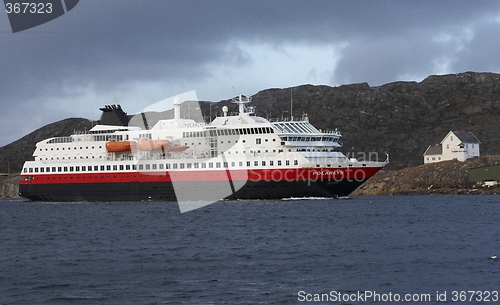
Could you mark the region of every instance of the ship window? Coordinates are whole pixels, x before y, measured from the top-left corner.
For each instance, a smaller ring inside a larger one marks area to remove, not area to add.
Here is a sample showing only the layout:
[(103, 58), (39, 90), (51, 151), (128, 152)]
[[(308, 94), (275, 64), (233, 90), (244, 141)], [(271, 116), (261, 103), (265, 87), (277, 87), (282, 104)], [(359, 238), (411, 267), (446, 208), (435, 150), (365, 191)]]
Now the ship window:
[(116, 171), (117, 169), (117, 165), (113, 165), (113, 170)]
[(261, 144), (261, 138), (256, 138), (256, 144)]
[(94, 166), (94, 171), (98, 171), (98, 166)]
[(184, 163), (180, 163), (180, 169), (184, 169), (185, 168), (185, 164)]
[(152, 169), (155, 170), (157, 169), (157, 164), (152, 164)]
[(168, 164), (165, 164), (165, 168), (168, 169), (170, 169), (170, 164), (166, 163)]
[(67, 172), (68, 171), (68, 167), (64, 167), (64, 171)]
[(187, 163), (186, 165), (188, 169), (192, 168), (192, 163)]
[(111, 165), (106, 165), (106, 170), (110, 171), (111, 169)]
[(262, 161), (262, 166), (265, 166), (266, 164), (266, 162), (264, 161)]
[(52, 167), (52, 171), (51, 169), (52, 172), (56, 172), (56, 167)]
[(126, 170), (130, 170), (130, 165), (126, 165), (125, 169), (126, 167)]
[(213, 168), (213, 162), (209, 162), (209, 168)]
[(158, 164), (158, 168), (161, 169), (165, 168), (164, 167), (164, 165), (162, 164)]
[[(82, 171), (86, 171), (86, 166), (82, 166)], [(90, 165), (89, 168), (91, 169)]]
[(34, 172), (37, 173), (38, 172), (38, 168), (34, 168)]
[(206, 163), (202, 163), (201, 166), (202, 168), (206, 168)]
[(194, 163), (194, 168), (199, 168), (199, 163)]
[(146, 170), (150, 170), (151, 169), (150, 164), (146, 164), (145, 167)]
[(143, 164), (139, 164), (139, 170), (143, 170), (144, 169), (144, 165)]
[(271, 160), (270, 159), (269, 165), (272, 166), (273, 166), (274, 162)]
[(241, 161), (239, 161), (239, 166), (242, 167), (243, 166), (243, 162)]
[(100, 168), (101, 171), (104, 171), (105, 170), (105, 166), (103, 165), (101, 165)]
[(57, 170), (58, 172), (62, 172), (62, 167), (58, 167)]
[(278, 162), (278, 166), (281, 166), (282, 165), (282, 161), (280, 160), (276, 161)]
[(285, 163), (285, 165), (288, 165), (286, 166), (290, 165), (290, 161), (288, 160), (286, 160)]
[(177, 163), (173, 163), (173, 169), (177, 169)]
[(133, 164), (132, 166), (132, 170), (137, 170), (137, 165)]
[(78, 166), (76, 166), (75, 169), (75, 171), (79, 171), (80, 167)]
[(247, 167), (250, 167), (251, 165), (250, 161), (247, 161)]
[(298, 160), (294, 160), (294, 165), (298, 165)]
[(120, 165), (119, 168), (120, 170), (124, 170), (124, 165)]
[(235, 162), (231, 162), (231, 167), (235, 167)]
[(258, 166), (258, 161), (254, 161), (254, 166)]
[(50, 167), (46, 167), (45, 171), (48, 172), (50, 172)]
[(74, 171), (74, 167), (72, 166), (70, 166), (70, 170), (71, 172)]

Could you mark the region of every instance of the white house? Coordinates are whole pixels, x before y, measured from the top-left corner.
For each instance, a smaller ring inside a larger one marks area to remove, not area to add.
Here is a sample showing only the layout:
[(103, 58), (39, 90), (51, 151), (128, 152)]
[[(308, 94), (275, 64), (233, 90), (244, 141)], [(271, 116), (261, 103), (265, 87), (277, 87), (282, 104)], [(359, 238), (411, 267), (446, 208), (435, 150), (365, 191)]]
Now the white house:
[(424, 164), (437, 162), (456, 159), (463, 162), (467, 159), (480, 156), (480, 141), (470, 132), (450, 131), (440, 143), (433, 146), (429, 146), (424, 153)]

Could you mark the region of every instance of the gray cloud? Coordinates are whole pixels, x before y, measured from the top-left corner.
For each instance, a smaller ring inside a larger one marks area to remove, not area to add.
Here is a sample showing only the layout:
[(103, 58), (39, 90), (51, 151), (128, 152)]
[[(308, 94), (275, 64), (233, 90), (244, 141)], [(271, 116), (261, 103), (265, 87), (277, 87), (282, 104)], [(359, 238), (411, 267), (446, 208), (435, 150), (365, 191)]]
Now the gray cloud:
[[(86, 116), (88, 107), (123, 101), (126, 110), (136, 103), (141, 105), (189, 90), (201, 88), (199, 98), (216, 100), (228, 98), (229, 91), (218, 86), (235, 87), (241, 90), (259, 90), (281, 85), (289, 86), (318, 81), (330, 85), (364, 81), (377, 85), (401, 79), (418, 80), (430, 74), (470, 70), (499, 72), (500, 68), (496, 57), (500, 48), (495, 38), (500, 24), (494, 20), (500, 15), (500, 2), (496, 1), (192, 1), (143, 1), (131, 0), (109, 1), (83, 0), (69, 13), (44, 25), (16, 34), (9, 33), (4, 19), (0, 25), (0, 108), (0, 125), (15, 132), (0, 134), (1, 146), (42, 125), (69, 116)], [(306, 72), (293, 70), (294, 58), (264, 62), (266, 49), (270, 52), (299, 45), (304, 59), (318, 55), (318, 49), (342, 45), (346, 46), (323, 61), (315, 57)], [(264, 76), (272, 70), (276, 81)], [(288, 75), (279, 76), (279, 71), (287, 71)], [(331, 74), (325, 78), (321, 69)], [(245, 75), (236, 77), (241, 69)], [(251, 51), (243, 46), (254, 46)]]

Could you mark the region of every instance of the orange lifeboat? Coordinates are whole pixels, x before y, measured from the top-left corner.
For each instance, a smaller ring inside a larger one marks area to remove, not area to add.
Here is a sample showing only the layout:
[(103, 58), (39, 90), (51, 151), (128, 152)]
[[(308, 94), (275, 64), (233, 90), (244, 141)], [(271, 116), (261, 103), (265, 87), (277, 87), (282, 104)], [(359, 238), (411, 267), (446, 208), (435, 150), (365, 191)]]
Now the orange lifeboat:
[(134, 141), (125, 141), (117, 142), (114, 140), (110, 140), (110, 141), (106, 143), (106, 148), (108, 152), (130, 152), (136, 149), (137, 145), (138, 144)]
[(170, 145), (170, 141), (168, 140), (151, 140), (143, 139), (138, 142), (138, 148), (143, 151), (163, 150), (167, 149)]
[(181, 152), (186, 150), (190, 147), (185, 145), (184, 146), (180, 146), (177, 144), (176, 144), (171, 147), (167, 149), (170, 152)]

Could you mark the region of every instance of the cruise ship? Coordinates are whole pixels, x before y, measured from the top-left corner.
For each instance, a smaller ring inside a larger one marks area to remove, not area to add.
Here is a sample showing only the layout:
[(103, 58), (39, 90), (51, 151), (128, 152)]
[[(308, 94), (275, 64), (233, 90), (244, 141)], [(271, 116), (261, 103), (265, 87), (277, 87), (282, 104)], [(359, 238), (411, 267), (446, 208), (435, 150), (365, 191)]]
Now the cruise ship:
[(338, 130), (328, 131), (316, 129), (305, 115), (299, 120), (289, 119), (273, 121), (255, 115), (254, 108), (247, 105), (251, 100), (248, 96), (241, 95), (232, 101), (239, 107), (237, 112), (229, 114), (227, 105), (223, 107), (223, 112), (210, 123), (201, 123), (181, 116), (179, 99), (174, 102), (173, 118), (159, 120), (150, 128), (143, 113), (145, 125), (139, 126), (98, 124), (89, 130), (64, 137), (56, 137), (37, 142), (32, 160), (26, 161), (22, 170), (19, 188), (20, 196), (37, 201), (198, 201), (216, 201), (222, 199), (272, 199), (314, 197), (334, 198), (348, 195), (388, 163), (388, 158), (384, 161), (365, 161), (346, 157), (341, 151), (341, 134)]

